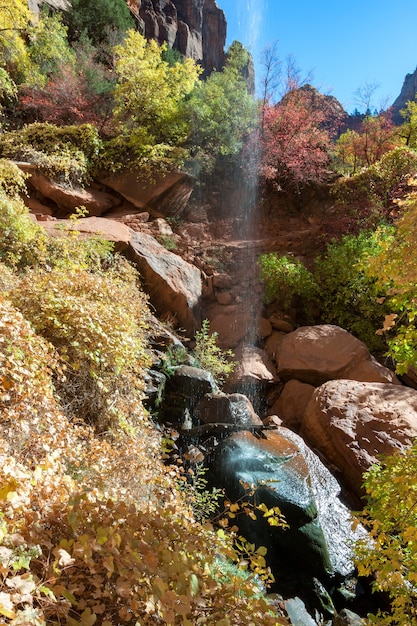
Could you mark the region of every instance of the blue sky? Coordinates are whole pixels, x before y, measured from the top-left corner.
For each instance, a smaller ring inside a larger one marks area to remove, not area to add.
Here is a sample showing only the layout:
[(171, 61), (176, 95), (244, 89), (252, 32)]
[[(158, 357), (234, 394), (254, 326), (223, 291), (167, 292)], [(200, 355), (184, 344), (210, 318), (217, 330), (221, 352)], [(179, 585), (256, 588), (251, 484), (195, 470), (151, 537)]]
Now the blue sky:
[(313, 75), (312, 83), (323, 93), (329, 93), (337, 98), (350, 114), (356, 107), (355, 92), (366, 84), (380, 84), (371, 102), (377, 109), (385, 103), (391, 104), (399, 94), (406, 74), (413, 72), (417, 65), (417, 0), (349, 0), (344, 2), (337, 0), (216, 0), (219, 7), (225, 12), (228, 26), (227, 46), (237, 39), (253, 53), (258, 78), (260, 71), (258, 65), (262, 49), (271, 42), (278, 41), (279, 56), (284, 59), (292, 54), (305, 77), (311, 71)]

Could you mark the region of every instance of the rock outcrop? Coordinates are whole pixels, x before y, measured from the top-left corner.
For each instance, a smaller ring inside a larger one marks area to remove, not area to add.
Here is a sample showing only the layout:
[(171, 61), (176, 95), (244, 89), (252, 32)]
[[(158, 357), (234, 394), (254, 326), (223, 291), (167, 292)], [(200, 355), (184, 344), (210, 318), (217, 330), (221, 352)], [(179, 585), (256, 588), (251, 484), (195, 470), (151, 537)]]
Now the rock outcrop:
[(360, 341), (344, 329), (333, 325), (322, 325), (301, 327), (283, 337), (278, 346), (277, 363), (277, 370), (279, 378), (284, 382), (293, 379), (316, 386), (333, 379), (346, 379), (369, 382), (400, 383), (393, 372), (379, 364), (370, 354), (368, 348)]
[(202, 294), (202, 284), (200, 271), (177, 255), (169, 251), (156, 241), (152, 236), (134, 231), (131, 238), (131, 251), (128, 255), (138, 268), (141, 275), (144, 290), (149, 294), (151, 302), (159, 317), (169, 320), (178, 327), (183, 329), (192, 337), (200, 324), (198, 307), (199, 307)]
[(414, 72), (406, 75), (400, 94), (396, 99), (392, 105), (393, 114), (393, 118), (396, 124), (401, 124), (404, 120), (400, 114), (400, 110), (404, 109), (408, 101), (413, 101), (416, 99), (417, 89), (417, 67)]
[(303, 417), (301, 433), (309, 445), (320, 451), (322, 455), (340, 471), (344, 481), (354, 494), (360, 497), (362, 493), (363, 472), (376, 462), (380, 454), (391, 454), (410, 446), (417, 437), (417, 391), (398, 385), (378, 383), (367, 383), (348, 380), (328, 381), (314, 391)]
[(226, 38), (226, 19), (224, 13), (217, 5), (215, 0), (128, 0), (129, 7), (136, 18), (139, 29), (147, 39), (154, 39), (160, 43), (167, 42), (169, 46), (177, 50), (186, 57), (192, 58), (201, 64), (208, 75), (214, 69), (221, 70), (225, 60), (224, 49)]

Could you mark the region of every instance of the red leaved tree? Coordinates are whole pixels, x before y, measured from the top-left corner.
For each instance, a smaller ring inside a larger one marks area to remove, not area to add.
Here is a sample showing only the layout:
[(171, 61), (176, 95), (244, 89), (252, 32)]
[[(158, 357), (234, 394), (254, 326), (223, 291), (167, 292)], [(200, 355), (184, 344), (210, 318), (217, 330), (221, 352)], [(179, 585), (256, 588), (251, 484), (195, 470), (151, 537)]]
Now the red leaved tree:
[(60, 68), (60, 71), (50, 78), (44, 88), (23, 87), (20, 91), (19, 98), (19, 109), (26, 122), (45, 121), (60, 125), (90, 123), (101, 129), (107, 125), (112, 109), (112, 95), (110, 89), (98, 91), (91, 88), (91, 84), (87, 79), (84, 72), (78, 72), (70, 65), (65, 65)]
[(349, 130), (341, 136), (337, 141), (335, 154), (339, 160), (344, 171), (353, 174), (360, 169), (364, 167), (368, 167), (378, 162), (382, 157), (385, 154), (401, 143), (398, 132), (393, 123), (389, 109), (388, 111), (377, 116), (366, 115), (357, 131), (353, 130)]
[(299, 192), (302, 187), (310, 183), (324, 180), (328, 174), (330, 159), (329, 155), (332, 129), (334, 122), (328, 101), (310, 86), (290, 90), (278, 104), (272, 106), (266, 105), (263, 118), (264, 122), (262, 142), (263, 146), (262, 167), (262, 175), (265, 181), (282, 190)]

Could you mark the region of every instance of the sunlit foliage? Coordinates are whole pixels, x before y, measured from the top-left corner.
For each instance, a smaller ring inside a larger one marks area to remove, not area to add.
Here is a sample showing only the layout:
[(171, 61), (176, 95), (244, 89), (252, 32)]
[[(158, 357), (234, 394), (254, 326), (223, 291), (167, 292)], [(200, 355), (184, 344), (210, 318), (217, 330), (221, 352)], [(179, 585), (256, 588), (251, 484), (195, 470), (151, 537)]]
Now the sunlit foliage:
[(204, 81), (198, 83), (188, 103), (188, 113), (190, 117), (192, 133), (190, 137), (191, 154), (205, 171), (211, 171), (220, 159), (238, 155), (258, 123), (258, 111), (255, 99), (249, 90), (248, 80), (246, 76), (250, 59), (249, 54), (240, 43), (234, 42), (228, 51), (225, 65), (222, 71), (215, 71)]
[(172, 164), (179, 165), (186, 155), (184, 145), (191, 130), (185, 114), (185, 100), (194, 88), (198, 80), (200, 70), (192, 59), (171, 64), (162, 58), (166, 45), (160, 46), (153, 40), (148, 42), (140, 33), (130, 30), (123, 44), (115, 47), (117, 81), (115, 93), (114, 121), (118, 128), (119, 136), (109, 148), (109, 153), (113, 152), (110, 162), (117, 163), (116, 154), (122, 151), (126, 159), (143, 166), (166, 167)]
[(401, 211), (401, 218), (397, 221), (394, 235), (389, 240), (384, 242), (380, 253), (376, 258), (370, 259), (366, 266), (368, 272), (377, 282), (385, 299), (384, 304), (389, 312), (382, 327), (379, 332), (387, 335), (390, 356), (394, 359), (398, 373), (405, 373), (409, 367), (417, 367), (417, 300), (415, 288), (417, 280), (416, 267), (417, 259), (416, 255), (417, 237), (416, 221), (417, 217), (417, 192), (413, 191), (400, 205)]
[(373, 587), (375, 591), (387, 592), (391, 602), (391, 611), (369, 616), (370, 622), (379, 626), (411, 626), (417, 624), (417, 482), (417, 445), (407, 450), (382, 459), (380, 463), (373, 466), (365, 475), (366, 505), (360, 519), (370, 529), (370, 536), (356, 545), (356, 562), (360, 576), (373, 576)]

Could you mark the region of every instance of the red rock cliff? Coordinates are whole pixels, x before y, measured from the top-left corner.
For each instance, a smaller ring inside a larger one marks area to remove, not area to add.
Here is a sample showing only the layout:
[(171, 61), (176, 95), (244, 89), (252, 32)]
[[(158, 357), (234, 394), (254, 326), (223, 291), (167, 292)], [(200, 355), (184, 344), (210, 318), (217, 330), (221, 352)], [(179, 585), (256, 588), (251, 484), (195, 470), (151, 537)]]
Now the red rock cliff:
[(137, 20), (139, 29), (146, 38), (157, 40), (160, 44), (165, 42), (185, 56), (195, 59), (205, 68), (207, 74), (214, 69), (221, 69), (224, 63), (224, 49), (226, 37), (226, 19), (224, 13), (217, 5), (215, 0), (128, 0), (129, 5)]

